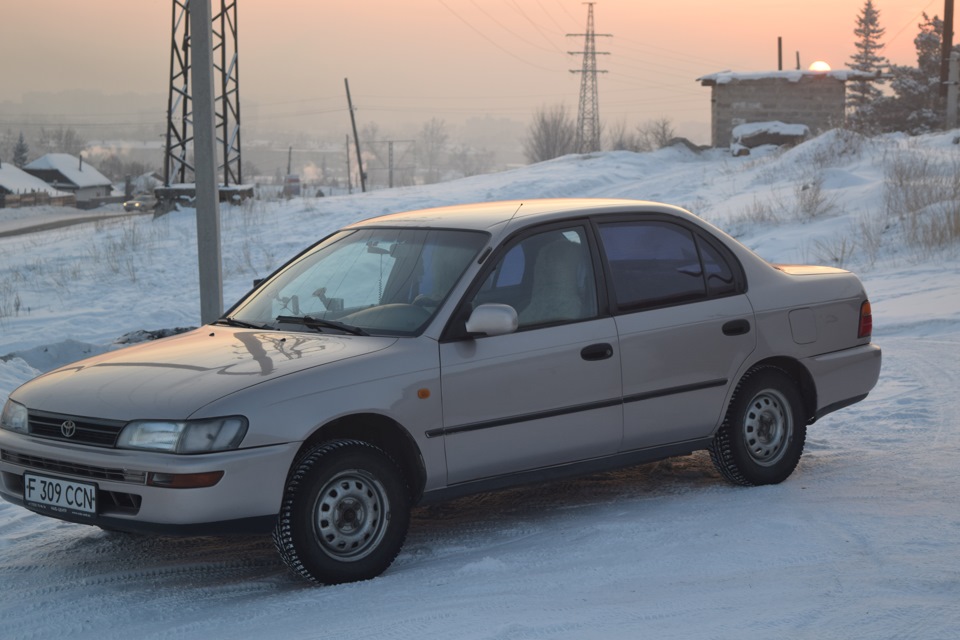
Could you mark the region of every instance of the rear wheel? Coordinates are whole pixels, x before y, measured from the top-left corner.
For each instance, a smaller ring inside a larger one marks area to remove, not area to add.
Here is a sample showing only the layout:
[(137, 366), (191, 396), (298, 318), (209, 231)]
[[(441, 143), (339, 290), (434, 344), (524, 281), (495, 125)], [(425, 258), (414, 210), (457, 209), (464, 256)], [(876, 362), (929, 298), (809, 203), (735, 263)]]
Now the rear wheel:
[(373, 578), (386, 570), (398, 554), (406, 536), (409, 520), (409, 499), (402, 473), (394, 461), (380, 449), (363, 441), (339, 440), (322, 444), (307, 453), (296, 465), (287, 486), (277, 525), (273, 537), (279, 553), (288, 566), (302, 576), (317, 583), (334, 584)]
[(761, 367), (750, 372), (742, 379), (734, 393), (725, 419), (710, 448), (711, 459), (720, 473), (731, 482), (743, 485), (778, 484), (789, 477), (799, 462), (805, 442), (806, 426), (802, 398), (795, 382), (784, 370), (774, 367)]

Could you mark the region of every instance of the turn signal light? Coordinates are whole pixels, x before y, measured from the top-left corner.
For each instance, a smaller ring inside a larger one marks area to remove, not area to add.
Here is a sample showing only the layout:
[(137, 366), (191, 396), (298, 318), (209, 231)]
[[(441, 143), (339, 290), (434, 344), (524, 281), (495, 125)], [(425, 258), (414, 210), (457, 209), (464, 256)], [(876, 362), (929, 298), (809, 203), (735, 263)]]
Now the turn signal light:
[(872, 336), (872, 325), (873, 327), (871, 305), (869, 301), (865, 301), (861, 304), (858, 334), (858, 338), (866, 338)]
[(216, 485), (224, 475), (224, 471), (216, 471), (212, 472), (183, 474), (173, 474), (154, 472), (149, 473), (147, 483), (150, 486), (179, 489), (208, 487)]

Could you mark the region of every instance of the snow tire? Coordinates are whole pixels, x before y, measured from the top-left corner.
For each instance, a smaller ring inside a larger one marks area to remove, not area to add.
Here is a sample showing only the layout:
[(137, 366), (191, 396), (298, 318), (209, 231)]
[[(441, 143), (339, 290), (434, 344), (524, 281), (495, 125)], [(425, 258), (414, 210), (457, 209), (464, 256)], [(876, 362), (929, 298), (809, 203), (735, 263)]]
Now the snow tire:
[(295, 573), (317, 584), (337, 584), (374, 578), (387, 569), (399, 553), (407, 533), (410, 512), (409, 493), (400, 468), (384, 451), (366, 442), (354, 440), (337, 440), (320, 444), (308, 452), (295, 464), (285, 491), (273, 539), (281, 558)]
[(741, 380), (735, 390), (723, 422), (709, 450), (714, 466), (729, 481), (737, 485), (754, 486), (780, 483), (790, 476), (799, 462), (805, 444), (807, 420), (802, 410), (803, 402), (796, 383), (784, 370), (770, 365), (751, 370)]

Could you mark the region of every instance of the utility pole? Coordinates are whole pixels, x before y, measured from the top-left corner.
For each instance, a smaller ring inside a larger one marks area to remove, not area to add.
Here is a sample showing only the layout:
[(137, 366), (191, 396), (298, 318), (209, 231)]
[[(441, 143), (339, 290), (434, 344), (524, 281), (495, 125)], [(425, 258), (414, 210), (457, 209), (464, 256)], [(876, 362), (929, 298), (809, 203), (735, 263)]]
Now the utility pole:
[(358, 169), (360, 179), (361, 191), (365, 193), (365, 173), (363, 167), (359, 138), (358, 137), (355, 117), (355, 113), (350, 93), (348, 79), (344, 78), (348, 106), (350, 113), (352, 128), (356, 149)]
[(584, 36), (584, 51), (571, 51), (567, 54), (583, 56), (582, 68), (578, 70), (570, 70), (571, 73), (581, 73), (581, 79), (577, 126), (577, 139), (576, 144), (578, 153), (587, 153), (600, 150), (600, 128), (598, 102), (597, 73), (607, 73), (607, 70), (597, 70), (596, 55), (609, 55), (609, 52), (596, 52), (595, 37), (612, 37), (612, 34), (595, 34), (594, 26), (593, 2), (584, 2), (588, 7), (587, 32), (583, 34), (567, 34), (567, 38)]
[(946, 106), (947, 110), (946, 119), (946, 127), (948, 130), (956, 128), (958, 123), (958, 93), (960, 93), (960, 52), (951, 52), (949, 78), (947, 85), (947, 97)]
[(388, 188), (393, 188), (394, 184), (394, 143), (392, 140), (388, 142)]
[(348, 194), (352, 194), (352, 179), (351, 174), (350, 151), (350, 136), (346, 135), (345, 147), (346, 151), (346, 158), (347, 180)]
[(194, 27), (192, 38), (193, 59), (192, 74), (194, 150), (195, 158), (197, 230), (201, 322), (208, 325), (221, 316), (223, 306), (218, 183), (217, 176), (214, 85), (211, 9), (209, 0), (195, 0), (188, 5)]
[(944, 5), (944, 13), (941, 56), (940, 85), (940, 91), (939, 95), (943, 97), (948, 95), (948, 90), (947, 83), (949, 75), (950, 60), (953, 43), (954, 0), (945, 0)]

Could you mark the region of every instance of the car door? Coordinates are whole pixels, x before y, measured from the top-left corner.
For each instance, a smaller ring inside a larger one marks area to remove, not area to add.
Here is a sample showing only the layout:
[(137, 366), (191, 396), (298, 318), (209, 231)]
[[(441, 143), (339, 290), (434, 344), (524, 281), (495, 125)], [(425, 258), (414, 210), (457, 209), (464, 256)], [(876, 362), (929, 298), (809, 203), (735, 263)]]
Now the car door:
[(619, 336), (624, 394), (624, 435), (621, 449), (625, 451), (709, 437), (725, 411), (724, 402), (740, 368), (757, 343), (752, 307), (747, 299), (743, 272), (734, 256), (702, 230), (654, 216), (648, 219), (609, 221), (598, 224), (611, 300)]
[(445, 447), (450, 485), (616, 453), (622, 436), (621, 375), (615, 322), (609, 315), (601, 318), (595, 274), (598, 262), (585, 224), (558, 226), (524, 235), (509, 245), (482, 278), (482, 285), (468, 295), (468, 310), (484, 303), (508, 304), (517, 311), (519, 326), (515, 333), (442, 342), (440, 346)]

